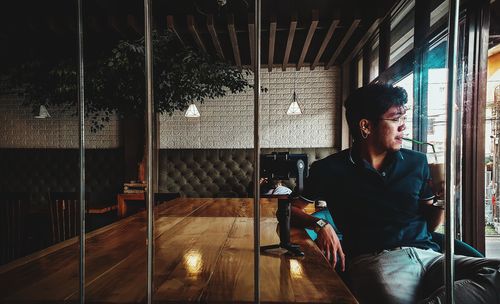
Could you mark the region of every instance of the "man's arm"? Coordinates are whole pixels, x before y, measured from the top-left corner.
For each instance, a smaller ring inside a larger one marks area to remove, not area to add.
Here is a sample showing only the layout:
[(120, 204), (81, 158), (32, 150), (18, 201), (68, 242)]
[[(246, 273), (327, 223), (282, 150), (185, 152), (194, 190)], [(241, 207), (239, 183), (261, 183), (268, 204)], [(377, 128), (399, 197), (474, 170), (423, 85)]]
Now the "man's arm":
[(422, 213), (424, 216), (427, 222), (428, 228), (428, 230), (432, 232), (433, 231), (444, 221), (444, 208), (436, 206), (433, 205), (433, 200), (428, 200), (426, 201), (421, 201), (421, 207)]
[[(337, 255), (340, 260), (342, 272), (345, 270), (345, 256), (338, 237), (331, 224), (329, 224), (321, 228), (317, 233), (318, 237), (316, 241), (317, 245), (324, 253), (328, 261), (332, 261), (334, 269), (337, 263)], [(291, 210), (291, 224), (293, 227), (314, 229), (316, 226), (316, 222), (320, 219), (306, 213), (304, 209), (309, 203), (311, 203), (299, 198), (292, 201)]]

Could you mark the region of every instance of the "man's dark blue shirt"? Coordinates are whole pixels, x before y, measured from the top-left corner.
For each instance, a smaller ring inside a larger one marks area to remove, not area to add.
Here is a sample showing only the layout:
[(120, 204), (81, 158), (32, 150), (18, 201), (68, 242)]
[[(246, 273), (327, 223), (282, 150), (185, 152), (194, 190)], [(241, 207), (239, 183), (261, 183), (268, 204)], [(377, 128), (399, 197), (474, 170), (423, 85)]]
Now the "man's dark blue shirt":
[(408, 246), (429, 249), (439, 250), (438, 245), (431, 241), (431, 237), (427, 227), (427, 223), (420, 211), (422, 201), (427, 201), (434, 197), (430, 183), (430, 172), (425, 154), (410, 150), (402, 149), (389, 155), (380, 171), (375, 170), (369, 163), (359, 157), (353, 149), (347, 149), (315, 162), (312, 165), (301, 196), (307, 200), (313, 201), (321, 199), (326, 201), (335, 223), (344, 236), (343, 245), (344, 252), (349, 256), (374, 252), (401, 246)]

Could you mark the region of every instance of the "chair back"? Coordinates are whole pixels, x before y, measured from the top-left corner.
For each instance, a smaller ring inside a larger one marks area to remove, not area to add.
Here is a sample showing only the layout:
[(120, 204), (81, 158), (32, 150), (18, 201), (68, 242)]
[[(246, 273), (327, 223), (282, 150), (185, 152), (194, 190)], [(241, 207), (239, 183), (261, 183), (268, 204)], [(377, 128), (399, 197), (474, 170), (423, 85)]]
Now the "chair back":
[(23, 256), (25, 252), (26, 220), (29, 201), (29, 194), (25, 192), (0, 192), (0, 264), (4, 264), (19, 257)]
[(49, 200), (51, 220), (52, 241), (54, 244), (68, 239), (74, 237), (78, 234), (80, 217), (79, 209), (80, 205), (79, 200), (79, 192), (49, 192)]

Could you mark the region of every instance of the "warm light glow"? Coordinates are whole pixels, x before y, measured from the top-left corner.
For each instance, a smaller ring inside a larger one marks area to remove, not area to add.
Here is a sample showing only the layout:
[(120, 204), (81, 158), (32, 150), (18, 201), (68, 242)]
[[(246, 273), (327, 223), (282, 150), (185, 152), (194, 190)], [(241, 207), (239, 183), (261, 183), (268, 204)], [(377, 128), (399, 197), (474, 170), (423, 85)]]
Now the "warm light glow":
[(200, 113), (197, 108), (195, 104), (191, 104), (185, 113), (185, 117), (194, 118), (200, 117)]
[(291, 277), (295, 279), (301, 279), (303, 276), (303, 271), (302, 266), (298, 260), (290, 259), (290, 269)]
[(195, 250), (189, 250), (189, 251), (185, 253), (183, 257), (184, 263), (184, 265), (189, 275), (192, 276), (196, 277), (201, 273), (203, 265), (202, 255), (199, 251)]

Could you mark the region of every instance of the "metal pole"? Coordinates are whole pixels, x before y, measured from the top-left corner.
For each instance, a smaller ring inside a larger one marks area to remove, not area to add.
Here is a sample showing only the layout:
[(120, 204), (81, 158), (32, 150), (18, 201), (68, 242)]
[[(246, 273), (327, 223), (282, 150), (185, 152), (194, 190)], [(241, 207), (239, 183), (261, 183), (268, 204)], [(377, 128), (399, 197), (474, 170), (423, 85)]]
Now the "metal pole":
[(152, 60), (153, 56), (152, 49), (152, 38), (151, 27), (152, 23), (151, 4), (151, 0), (144, 0), (145, 28), (145, 59), (146, 81), (147, 113), (146, 121), (147, 127), (147, 175), (146, 179), (147, 185), (146, 197), (147, 207), (147, 303), (152, 304), (153, 282), (153, 251), (154, 247), (153, 232), (153, 220), (154, 216), (153, 207), (153, 188), (152, 171), (153, 151), (153, 95), (153, 87)]
[(85, 121), (84, 117), (85, 112), (84, 91), (84, 72), (83, 49), (83, 27), (82, 0), (78, 0), (78, 79), (79, 77), (78, 86), (79, 124), (79, 129), (80, 175), (80, 191), (79, 195), (80, 207), (80, 223), (79, 245), (80, 249), (79, 264), (79, 275), (80, 273), (79, 289), (80, 303), (85, 303), (85, 212), (86, 208), (85, 193)]
[(445, 277), (446, 303), (450, 304), (454, 303), (454, 295), (453, 291), (454, 281), (454, 250), (455, 228), (455, 192), (453, 186), (455, 182), (455, 170), (456, 166), (455, 147), (456, 138), (455, 119), (455, 110), (457, 83), (457, 62), (458, 34), (459, 0), (449, 0), (448, 45), (448, 80), (447, 103), (446, 152), (446, 218), (445, 237), (446, 241), (445, 248), (445, 270), (444, 268)]
[(255, 47), (252, 51), (254, 55), (254, 64), (253, 68), (254, 72), (254, 299), (255, 303), (260, 303), (260, 191), (259, 179), (260, 175), (260, 156), (259, 123), (259, 112), (260, 90), (261, 85), (260, 78), (261, 52), (261, 0), (255, 0), (255, 10), (254, 14), (255, 18), (255, 26), (254, 43)]

